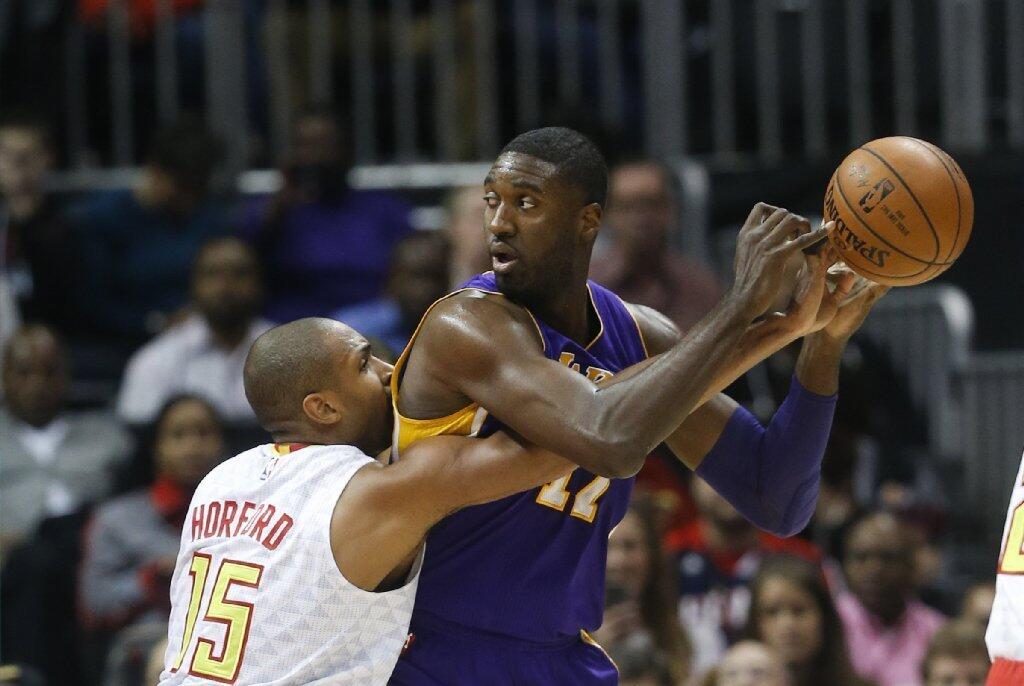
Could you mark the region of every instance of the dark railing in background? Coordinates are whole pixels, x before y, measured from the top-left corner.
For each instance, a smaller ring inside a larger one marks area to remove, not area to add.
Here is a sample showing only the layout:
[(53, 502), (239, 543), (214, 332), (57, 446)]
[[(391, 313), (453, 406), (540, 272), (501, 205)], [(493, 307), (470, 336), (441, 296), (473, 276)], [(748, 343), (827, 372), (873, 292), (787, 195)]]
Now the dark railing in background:
[[(190, 15), (176, 14), (172, 0), (156, 0), (154, 26), (141, 38), (130, 23), (130, 0), (109, 0), (104, 20), (84, 26), (73, 11), (63, 12), (63, 54), (61, 119), (69, 166), (127, 166), (139, 161), (144, 138), (155, 124), (172, 120), (186, 104), (202, 107), (210, 124), (228, 140), (232, 169), (243, 169), (262, 143), (264, 163), (280, 160), (287, 147), (289, 125), (300, 105), (333, 101), (344, 104), (357, 163), (486, 159), (515, 132), (573, 113), (659, 156), (693, 155), (723, 163), (739, 154), (769, 161), (782, 157), (818, 158), (888, 133), (927, 135), (953, 151), (975, 152), (993, 148), (1024, 148), (1024, 3), (1014, 0), (347, 0), (206, 0)], [(139, 116), (139, 83), (153, 101), (151, 121)], [(12, 34), (11, 11), (0, 7), (0, 40)], [(205, 84), (196, 103), (182, 100), (196, 78)], [(202, 36), (185, 47), (184, 30)]]

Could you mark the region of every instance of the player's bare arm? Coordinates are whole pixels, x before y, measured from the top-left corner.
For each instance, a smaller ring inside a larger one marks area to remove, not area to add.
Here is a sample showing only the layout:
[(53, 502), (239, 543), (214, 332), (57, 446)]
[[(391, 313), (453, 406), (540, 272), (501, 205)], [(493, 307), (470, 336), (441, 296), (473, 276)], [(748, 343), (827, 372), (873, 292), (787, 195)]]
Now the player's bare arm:
[(553, 453), (528, 446), (500, 432), (485, 439), (454, 437), (436, 437), (420, 441), (403, 453), (402, 460), (388, 466), (368, 465), (354, 475), (339, 500), (332, 517), (331, 530), (332, 550), (340, 570), (351, 583), (365, 590), (374, 590), (393, 581), (400, 584), (405, 577), (429, 529), (444, 517), (463, 507), (499, 499), (547, 483), (572, 470), (574, 465)]
[(494, 296), (464, 294), (440, 303), (427, 317), (411, 354), (398, 408), (405, 417), (437, 416), (476, 402), (532, 442), (557, 452), (593, 473), (611, 477), (626, 477), (638, 472), (648, 452), (670, 435), (698, 404), (730, 360), (733, 351), (754, 319), (764, 313), (785, 279), (784, 264), (789, 257), (821, 239), (826, 229), (810, 230), (803, 219), (784, 210), (761, 204), (754, 207), (741, 232), (737, 252), (737, 278), (730, 292), (709, 315), (667, 351), (629, 369), (621, 381), (600, 387), (543, 355), (540, 340), (528, 314)]
[[(805, 337), (798, 361), (793, 388), (766, 428), (733, 400), (720, 392), (692, 413), (665, 442), (677, 457), (711, 484), (753, 523), (776, 534), (789, 535), (803, 529), (816, 501), (821, 460), (827, 443), (838, 384), (839, 365), (845, 345), (866, 317), (874, 303), (888, 290), (886, 286), (870, 285), (840, 303), (821, 329)], [(681, 334), (663, 316), (651, 310), (633, 306), (650, 352), (670, 348)], [(770, 354), (772, 346), (788, 342), (785, 334), (763, 339), (756, 337), (747, 351), (738, 350), (732, 371), (740, 373), (757, 361), (756, 356)], [(849, 289), (849, 279), (843, 279), (844, 285), (832, 294), (845, 294)], [(724, 375), (720, 383), (730, 383)]]

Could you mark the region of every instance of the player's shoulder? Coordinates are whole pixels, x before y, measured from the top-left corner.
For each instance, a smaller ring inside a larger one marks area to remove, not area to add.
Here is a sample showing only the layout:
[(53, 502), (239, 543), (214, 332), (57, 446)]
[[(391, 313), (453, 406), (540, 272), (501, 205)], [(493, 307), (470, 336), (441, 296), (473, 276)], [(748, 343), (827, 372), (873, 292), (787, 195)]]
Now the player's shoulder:
[(482, 342), (492, 345), (496, 336), (507, 336), (525, 332), (532, 336), (536, 336), (533, 318), (525, 308), (512, 302), (501, 294), (470, 287), (458, 291), (435, 303), (424, 317), (422, 333), (444, 342)]
[(672, 320), (662, 313), (651, 307), (635, 303), (623, 302), (624, 306), (633, 318), (642, 337), (647, 353), (653, 355), (663, 352), (679, 341), (682, 337), (682, 332)]

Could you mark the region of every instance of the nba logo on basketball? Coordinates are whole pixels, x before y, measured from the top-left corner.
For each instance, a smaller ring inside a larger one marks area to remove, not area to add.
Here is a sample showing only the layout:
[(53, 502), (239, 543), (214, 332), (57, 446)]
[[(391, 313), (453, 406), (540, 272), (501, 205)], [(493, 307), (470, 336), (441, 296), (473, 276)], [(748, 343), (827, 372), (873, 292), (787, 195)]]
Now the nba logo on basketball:
[(869, 213), (894, 190), (894, 186), (888, 178), (884, 178), (876, 183), (874, 187), (862, 196), (859, 202), (865, 213)]

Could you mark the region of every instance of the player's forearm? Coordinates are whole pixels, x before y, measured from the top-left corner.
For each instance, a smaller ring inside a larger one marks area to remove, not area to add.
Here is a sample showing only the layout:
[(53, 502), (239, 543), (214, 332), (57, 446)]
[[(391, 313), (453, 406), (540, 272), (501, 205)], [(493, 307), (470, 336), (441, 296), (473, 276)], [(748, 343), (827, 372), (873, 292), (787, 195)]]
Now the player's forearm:
[(727, 364), (716, 377), (701, 399), (701, 406), (729, 386), (756, 365), (799, 338), (799, 333), (795, 332), (782, 320), (773, 318), (756, 322), (749, 327), (735, 348)]
[(739, 302), (726, 299), (707, 317), (667, 351), (620, 373), (596, 391), (589, 420), (585, 425), (581, 436), (598, 455), (597, 474), (614, 477), (629, 476), (639, 470), (646, 455), (669, 436), (702, 401), (729, 366), (735, 350), (750, 322), (750, 317)]
[(500, 432), (485, 439), (469, 439), (463, 448), (444, 464), (444, 475), (438, 480), (445, 484), (446, 499), (442, 505), (444, 516), (461, 507), (488, 502), (519, 493), (549, 482), (571, 471), (576, 465), (549, 451), (523, 444)]
[(821, 464), (828, 441), (837, 396), (814, 393), (794, 378), (789, 394), (767, 427), (762, 427), (755, 417), (741, 407), (736, 409), (713, 447), (697, 466), (697, 474), (713, 487), (750, 521), (761, 528), (781, 536), (793, 535), (804, 528), (814, 511), (820, 484)]

